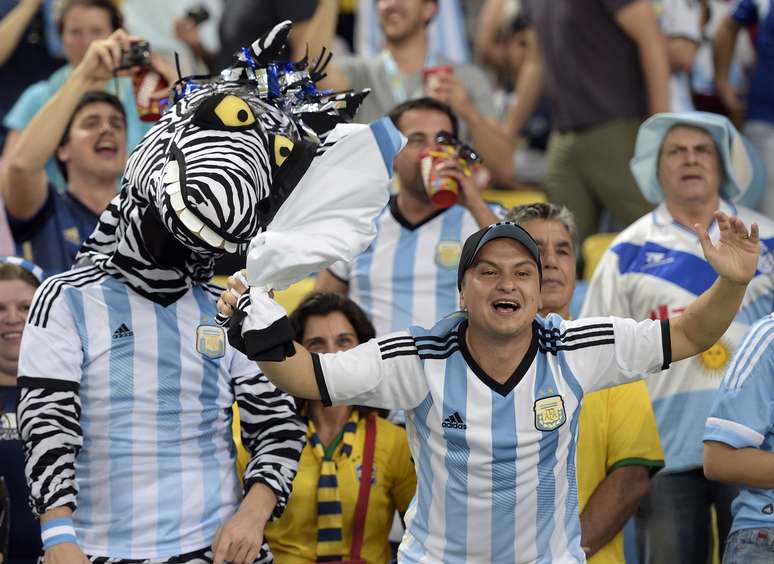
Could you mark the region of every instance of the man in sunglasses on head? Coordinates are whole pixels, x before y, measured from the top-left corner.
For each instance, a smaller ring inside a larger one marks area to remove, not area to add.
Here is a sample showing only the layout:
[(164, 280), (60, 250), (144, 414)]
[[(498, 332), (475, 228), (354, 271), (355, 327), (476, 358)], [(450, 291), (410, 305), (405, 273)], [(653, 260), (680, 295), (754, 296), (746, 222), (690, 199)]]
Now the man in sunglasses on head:
[[(380, 335), (414, 324), (430, 326), (438, 319), (456, 310), (458, 298), (456, 271), (464, 239), (480, 228), (495, 222), (505, 211), (484, 201), (474, 178), (474, 171), (478, 161), (475, 151), (457, 141), (458, 123), (456, 116), (448, 106), (432, 98), (419, 98), (397, 105), (389, 115), (395, 125), (409, 141), (395, 158), (393, 178), (399, 188), (377, 221), (377, 237), (368, 250), (350, 263), (338, 263), (318, 275), (316, 290), (341, 293), (346, 295), (366, 311)], [(447, 207), (438, 207), (450, 203), (438, 197), (432, 198), (423, 176), (423, 157), (429, 153), (437, 156), (444, 152), (447, 157), (435, 156), (434, 172), (457, 185), (456, 203)]]

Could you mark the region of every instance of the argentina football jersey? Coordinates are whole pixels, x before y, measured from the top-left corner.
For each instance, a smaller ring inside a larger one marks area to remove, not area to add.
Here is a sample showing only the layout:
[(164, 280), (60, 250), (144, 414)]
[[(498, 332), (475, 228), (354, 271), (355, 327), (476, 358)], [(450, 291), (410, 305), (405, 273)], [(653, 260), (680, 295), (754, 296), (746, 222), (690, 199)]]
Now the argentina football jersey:
[[(728, 372), (723, 379), (719, 392), (706, 423), (703, 440), (720, 442), (737, 449), (757, 449), (769, 453), (774, 453), (774, 411), (771, 406), (774, 395), (774, 312), (752, 326), (731, 363)], [(774, 489), (742, 487), (738, 496), (732, 504), (733, 522), (730, 533), (743, 529), (774, 528)]]
[[(412, 226), (398, 209), (396, 198), (392, 197), (388, 205), (376, 221), (377, 235), (368, 249), (350, 263), (337, 263), (328, 269), (330, 273), (348, 284), (348, 297), (354, 301), (367, 313), (379, 335), (406, 328), (412, 325), (431, 326), (439, 319), (457, 310), (459, 303), (456, 275), (463, 242), (479, 228), (472, 214), (461, 205), (440, 209), (418, 224)], [(489, 204), (495, 215), (503, 216), (503, 210), (499, 205)]]
[[(30, 393), (25, 401), (25, 414), (41, 410), (62, 410), (63, 420), (72, 422), (66, 443), (51, 442), (46, 465), (30, 466), (33, 495), (48, 504), (52, 495), (75, 507), (73, 519), (79, 546), (86, 554), (128, 559), (155, 559), (184, 554), (210, 546), (217, 530), (233, 515), (242, 499), (242, 490), (235, 468), (235, 449), (231, 435), (232, 403), (250, 403), (249, 414), (240, 409), (244, 440), (262, 428), (262, 455), (270, 460), (252, 460), (248, 470), (262, 474), (263, 482), (281, 490), (286, 477), (276, 463), (287, 455), (289, 467), (295, 468), (292, 455), (301, 449), (302, 425), (294, 418), (292, 401), (261, 376), (255, 364), (228, 345), (224, 330), (215, 324), (215, 298), (221, 290), (198, 284), (166, 308), (139, 295), (126, 285), (94, 267), (84, 267), (48, 279), (36, 295), (23, 336), (23, 349), (47, 351), (38, 355), (22, 355), (19, 366), (19, 385), (41, 393)], [(30, 433), (42, 432), (45, 422), (30, 422)], [(266, 544), (260, 556), (267, 562), (271, 557)], [(69, 484), (77, 475), (77, 490)]]
[(380, 337), (347, 352), (313, 357), (320, 394), (326, 404), (359, 404), (406, 410), (410, 445), (418, 473), (417, 493), (406, 515), (407, 530), (400, 548), (400, 562), (585, 562), (581, 547), (575, 468), (575, 443), (580, 403), (585, 392), (641, 378), (643, 372), (658, 372), (670, 363), (668, 323), (648, 320), (640, 323), (616, 318), (595, 318), (568, 322), (553, 314), (534, 321), (532, 341), (525, 358), (509, 380), (500, 385), (475, 362), (466, 345), (467, 318), (461, 315), (450, 316), (428, 331), (417, 327)]

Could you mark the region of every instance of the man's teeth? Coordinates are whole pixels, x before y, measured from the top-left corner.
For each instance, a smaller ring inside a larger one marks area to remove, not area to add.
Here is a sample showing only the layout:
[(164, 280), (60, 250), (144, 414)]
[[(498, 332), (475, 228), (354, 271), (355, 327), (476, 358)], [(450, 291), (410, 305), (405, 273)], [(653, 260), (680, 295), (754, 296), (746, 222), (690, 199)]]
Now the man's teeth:
[(500, 301), (496, 301), (493, 305), (497, 308), (505, 308), (515, 310), (519, 308), (519, 304), (517, 302), (502, 300)]
[(179, 166), (175, 160), (171, 160), (165, 167), (162, 174), (162, 178), (166, 192), (170, 198), (170, 202), (176, 214), (185, 227), (207, 244), (216, 248), (221, 248), (230, 253), (236, 253), (238, 244), (227, 241), (207, 226), (194, 214), (186, 207), (181, 191), (179, 179)]

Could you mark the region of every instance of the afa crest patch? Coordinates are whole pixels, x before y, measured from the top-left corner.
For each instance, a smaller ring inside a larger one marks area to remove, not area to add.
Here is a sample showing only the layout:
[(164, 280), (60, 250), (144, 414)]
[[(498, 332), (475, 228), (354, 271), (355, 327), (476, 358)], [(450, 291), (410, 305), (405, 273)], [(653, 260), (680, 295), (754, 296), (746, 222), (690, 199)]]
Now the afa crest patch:
[(435, 256), (435, 261), (438, 266), (449, 268), (456, 268), (458, 265), (462, 249), (462, 245), (459, 241), (447, 240), (440, 241), (436, 247)]
[(221, 327), (212, 325), (198, 325), (196, 335), (196, 350), (201, 354), (211, 359), (217, 359), (225, 356), (226, 336), (224, 331)]
[(555, 395), (536, 400), (533, 407), (535, 415), (535, 429), (542, 431), (552, 431), (558, 428), (566, 422), (566, 414), (563, 399), (560, 395)]

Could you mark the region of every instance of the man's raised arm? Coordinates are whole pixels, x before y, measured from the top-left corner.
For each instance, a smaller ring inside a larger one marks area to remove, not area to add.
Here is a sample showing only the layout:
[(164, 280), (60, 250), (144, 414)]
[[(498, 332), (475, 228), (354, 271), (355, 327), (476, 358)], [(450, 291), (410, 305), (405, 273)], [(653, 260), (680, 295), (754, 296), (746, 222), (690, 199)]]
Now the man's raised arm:
[(693, 226), (699, 236), (703, 252), (708, 262), (717, 272), (718, 277), (712, 286), (687, 307), (683, 314), (670, 321), (672, 361), (677, 361), (700, 353), (712, 346), (726, 331), (737, 314), (749, 282), (755, 274), (758, 262), (760, 241), (757, 224), (752, 224), (749, 232), (741, 220), (718, 211), (714, 214), (720, 231), (720, 238), (716, 246), (711, 242), (707, 230), (697, 225)]

